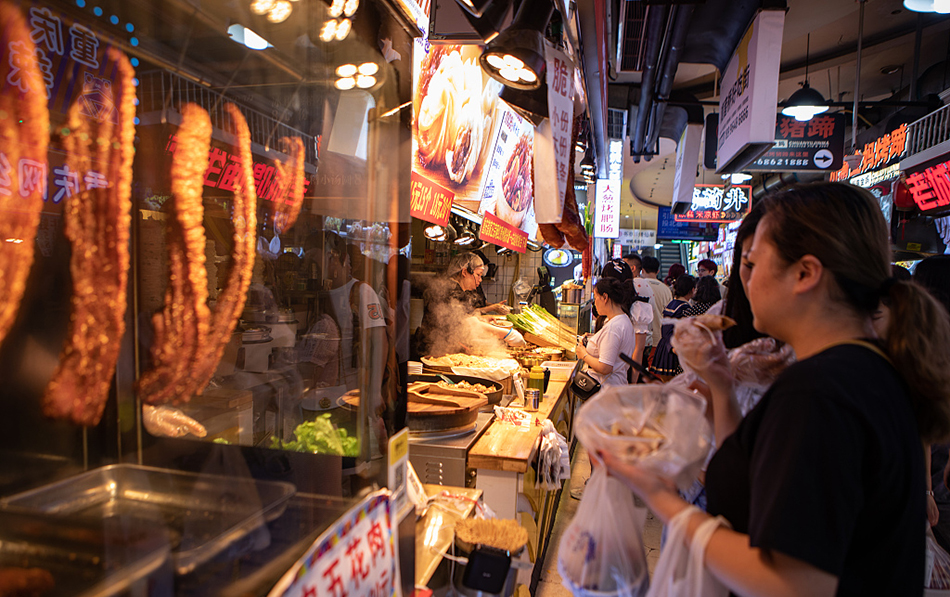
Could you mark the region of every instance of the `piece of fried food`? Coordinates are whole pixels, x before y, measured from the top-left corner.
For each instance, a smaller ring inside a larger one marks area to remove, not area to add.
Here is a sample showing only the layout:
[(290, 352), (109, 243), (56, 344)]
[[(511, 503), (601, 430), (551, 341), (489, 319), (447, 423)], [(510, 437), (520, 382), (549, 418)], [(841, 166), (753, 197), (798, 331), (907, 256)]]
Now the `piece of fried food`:
[(727, 316), (710, 314), (705, 314), (695, 317), (695, 322), (714, 332), (728, 329), (736, 325), (736, 321)]

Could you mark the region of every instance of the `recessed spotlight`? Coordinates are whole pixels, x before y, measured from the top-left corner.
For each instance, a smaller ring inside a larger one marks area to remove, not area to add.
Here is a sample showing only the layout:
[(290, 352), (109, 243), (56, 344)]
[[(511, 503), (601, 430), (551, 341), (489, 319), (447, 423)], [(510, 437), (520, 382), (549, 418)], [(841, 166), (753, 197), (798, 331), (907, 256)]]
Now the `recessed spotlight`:
[(366, 89), (372, 87), (376, 82), (376, 78), (372, 76), (362, 75), (356, 76), (356, 84), (360, 89)]

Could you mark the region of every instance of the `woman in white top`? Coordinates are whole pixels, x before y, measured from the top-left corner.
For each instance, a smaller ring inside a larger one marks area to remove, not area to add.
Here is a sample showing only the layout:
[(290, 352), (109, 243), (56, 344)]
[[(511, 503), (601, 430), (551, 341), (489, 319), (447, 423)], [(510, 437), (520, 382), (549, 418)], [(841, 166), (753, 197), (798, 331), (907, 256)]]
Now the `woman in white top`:
[[(620, 359), (620, 354), (637, 357), (641, 352), (645, 334), (636, 334), (629, 315), (633, 292), (633, 286), (627, 282), (621, 282), (614, 278), (602, 277), (596, 284), (593, 291), (595, 308), (599, 314), (606, 317), (607, 321), (602, 329), (587, 339), (587, 345), (579, 341), (575, 349), (578, 358), (587, 364), (590, 374), (605, 387), (627, 384), (627, 371), (629, 366)], [(637, 349), (638, 342), (640, 350), (638, 354)]]

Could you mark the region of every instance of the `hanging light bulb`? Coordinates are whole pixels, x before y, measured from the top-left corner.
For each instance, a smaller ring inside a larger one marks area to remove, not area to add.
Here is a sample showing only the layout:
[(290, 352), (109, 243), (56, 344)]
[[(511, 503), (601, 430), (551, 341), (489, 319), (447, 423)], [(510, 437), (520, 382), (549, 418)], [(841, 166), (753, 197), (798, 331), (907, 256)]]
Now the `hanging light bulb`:
[(277, 0), (253, 0), (250, 5), (251, 12), (257, 15), (265, 15), (271, 11), (277, 3)]
[(280, 23), (286, 20), (290, 15), (293, 9), (291, 3), (287, 0), (277, 0), (274, 6), (267, 15), (267, 20), (273, 23)]

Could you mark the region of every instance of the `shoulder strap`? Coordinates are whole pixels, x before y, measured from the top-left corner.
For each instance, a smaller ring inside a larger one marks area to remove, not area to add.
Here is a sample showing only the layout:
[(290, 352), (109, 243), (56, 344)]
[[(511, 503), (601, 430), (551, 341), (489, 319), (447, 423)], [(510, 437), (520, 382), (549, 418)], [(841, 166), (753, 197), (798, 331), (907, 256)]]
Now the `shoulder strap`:
[(861, 346), (870, 350), (887, 361), (887, 362), (893, 366), (891, 359), (880, 347), (869, 341), (858, 339), (853, 339), (833, 343), (823, 348), (822, 352), (833, 347), (841, 345), (856, 345)]

